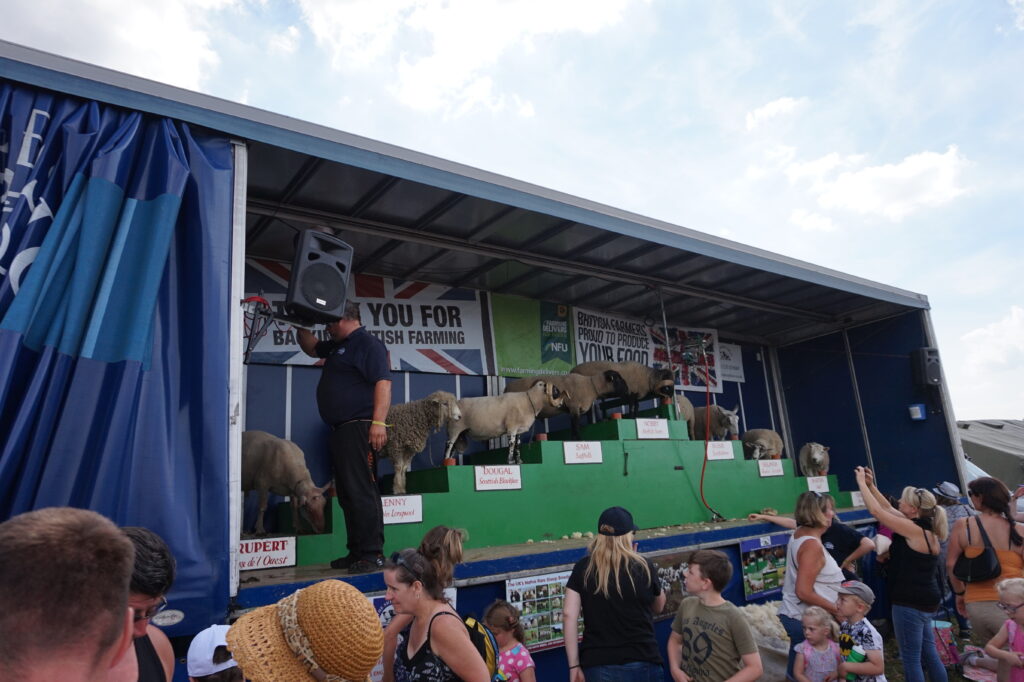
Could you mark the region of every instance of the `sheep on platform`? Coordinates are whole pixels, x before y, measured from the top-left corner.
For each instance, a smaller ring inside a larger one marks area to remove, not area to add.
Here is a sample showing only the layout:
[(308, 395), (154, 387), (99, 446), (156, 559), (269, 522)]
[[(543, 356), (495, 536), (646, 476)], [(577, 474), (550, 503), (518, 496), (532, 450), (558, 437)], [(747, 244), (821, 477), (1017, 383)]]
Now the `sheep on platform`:
[(636, 417), (639, 410), (639, 401), (649, 397), (670, 398), (674, 396), (674, 378), (670, 370), (653, 368), (636, 362), (622, 362), (616, 363), (595, 361), (580, 364), (572, 369), (572, 373), (588, 376), (611, 371), (618, 372), (625, 384), (625, 391), (618, 394), (628, 405), (627, 414)]
[(768, 429), (752, 429), (745, 432), (742, 436), (744, 454), (746, 459), (781, 459), (784, 447), (781, 436), (775, 431)]
[(294, 442), (282, 439), (263, 431), (249, 430), (242, 433), (242, 492), (259, 491), (259, 510), (256, 525), (256, 534), (265, 535), (264, 517), (268, 502), (268, 492), (291, 497), (293, 528), (297, 530), (299, 515), (310, 524), (315, 532), (320, 533), (324, 531), (324, 511), (326, 500), (333, 492), (333, 481), (322, 487), (315, 486), (308, 470), (303, 452)]
[(531, 428), (537, 416), (545, 407), (560, 408), (563, 402), (561, 390), (540, 380), (527, 391), (490, 396), (461, 399), (457, 402), (462, 415), (458, 418), (450, 418), (447, 423), (448, 440), (445, 457), (450, 457), (457, 441), (464, 442), (467, 437), (477, 440), (485, 440), (507, 435), (509, 439), (508, 463), (520, 463), (519, 448), (519, 436)]
[[(731, 436), (738, 436), (739, 423), (738, 414), (738, 406), (731, 411), (716, 405), (711, 406), (710, 432), (712, 440), (723, 440)], [(694, 413), (694, 428), (696, 439), (703, 440), (707, 435), (706, 419), (707, 407), (696, 407)]]
[(537, 383), (541, 381), (559, 388), (564, 403), (560, 409), (547, 405), (538, 413), (537, 418), (548, 418), (563, 413), (569, 413), (573, 438), (581, 440), (580, 423), (580, 416), (590, 411), (595, 401), (605, 393), (610, 395), (617, 390), (616, 381), (621, 387), (621, 379), (616, 372), (609, 371), (593, 376), (585, 376), (577, 374), (535, 376), (512, 380), (506, 383), (505, 393), (523, 392), (528, 390)]
[(422, 399), (402, 404), (391, 405), (386, 420), (389, 425), (388, 441), (379, 455), (391, 458), (394, 466), (393, 494), (402, 494), (406, 492), (405, 481), (407, 472), (415, 455), (423, 451), (432, 432), (438, 430), (452, 419), (459, 419), (461, 415), (455, 395), (444, 391), (437, 391)]
[(827, 475), (829, 467), (829, 447), (823, 445), (815, 442), (810, 442), (803, 445), (799, 453), (799, 459), (801, 471), (804, 476), (822, 476)]
[(694, 418), (695, 412), (694, 404), (681, 393), (676, 395), (677, 418), (682, 421), (685, 421), (687, 425), (688, 436), (690, 440), (695, 440)]

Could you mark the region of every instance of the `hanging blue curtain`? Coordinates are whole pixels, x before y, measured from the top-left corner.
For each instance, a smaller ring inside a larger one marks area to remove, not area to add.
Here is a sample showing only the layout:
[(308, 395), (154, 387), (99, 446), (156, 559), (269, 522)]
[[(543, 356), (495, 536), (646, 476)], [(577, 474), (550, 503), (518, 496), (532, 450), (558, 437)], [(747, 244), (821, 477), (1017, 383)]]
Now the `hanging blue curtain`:
[(3, 202), (0, 242), (0, 520), (36, 508), (63, 505), (94, 509), (122, 525), (144, 525), (163, 536), (176, 556), (180, 573), (169, 598), (187, 619), (168, 630), (170, 635), (194, 632), (225, 617), (228, 596), (228, 337), (233, 166), (230, 140), (177, 122), (0, 81), (0, 192)]

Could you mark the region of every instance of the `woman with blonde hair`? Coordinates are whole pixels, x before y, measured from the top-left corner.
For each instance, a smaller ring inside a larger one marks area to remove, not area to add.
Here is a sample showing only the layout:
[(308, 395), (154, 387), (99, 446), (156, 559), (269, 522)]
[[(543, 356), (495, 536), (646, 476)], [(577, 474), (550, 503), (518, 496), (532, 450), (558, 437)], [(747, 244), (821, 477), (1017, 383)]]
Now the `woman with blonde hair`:
[(935, 496), (925, 488), (905, 487), (898, 501), (898, 507), (894, 508), (877, 488), (871, 471), (864, 467), (856, 467), (855, 476), (869, 513), (893, 531), (887, 566), (887, 584), (892, 606), (891, 618), (907, 680), (911, 682), (923, 682), (926, 670), (931, 682), (946, 682), (948, 676), (936, 649), (932, 628), (932, 621), (941, 602), (943, 592), (938, 569), (940, 542), (948, 537), (948, 527), (944, 508), (938, 505)]
[[(563, 609), (563, 624), (570, 682), (609, 682), (645, 682), (663, 679), (663, 664), (654, 632), (653, 616), (663, 610), (667, 598), (661, 589), (655, 565), (636, 551), (633, 540), (637, 528), (630, 513), (622, 507), (612, 507), (602, 512), (598, 524), (598, 534), (590, 543), (588, 555), (577, 562), (567, 583)], [(578, 643), (578, 619), (582, 611), (585, 628), (582, 644)]]
[(820, 538), (830, 526), (835, 513), (834, 501), (831, 495), (808, 491), (798, 497), (794, 513), (797, 527), (787, 547), (786, 570), (784, 579), (782, 604), (779, 609), (779, 619), (790, 639), (790, 647), (787, 665), (787, 678), (793, 679), (797, 647), (805, 638), (802, 620), (804, 612), (811, 606), (818, 606), (834, 617), (838, 617), (836, 602), (838, 598), (838, 590), (844, 578), (842, 570), (833, 557), (828, 554)]
[[(969, 617), (976, 642), (983, 643), (991, 639), (1003, 625), (1005, 615), (998, 606), (999, 600), (996, 585), (1001, 580), (1021, 577), (1024, 566), (1024, 526), (1014, 522), (1010, 506), (1010, 492), (1002, 481), (989, 477), (980, 477), (967, 484), (969, 500), (978, 512), (978, 516), (959, 519), (953, 526), (947, 549), (948, 578), (956, 599), (957, 610), (961, 615)], [(1000, 563), (1001, 574), (989, 580), (970, 583), (965, 583), (953, 574), (953, 568), (961, 554), (971, 558), (978, 556), (983, 550), (982, 530), (987, 535)], [(972, 663), (988, 669), (999, 669), (999, 679), (1006, 679), (1010, 669), (1006, 662), (985, 657)]]

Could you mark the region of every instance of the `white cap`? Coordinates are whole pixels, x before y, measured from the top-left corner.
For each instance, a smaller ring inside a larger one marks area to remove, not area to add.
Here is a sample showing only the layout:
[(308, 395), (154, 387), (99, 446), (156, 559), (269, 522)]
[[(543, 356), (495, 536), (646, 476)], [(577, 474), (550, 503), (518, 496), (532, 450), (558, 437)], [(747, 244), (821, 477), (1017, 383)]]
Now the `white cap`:
[(213, 655), (218, 646), (227, 647), (226, 634), (231, 627), (227, 625), (213, 625), (198, 633), (194, 638), (189, 647), (187, 657), (187, 674), (195, 678), (210, 675), (238, 665), (232, 657), (221, 663), (213, 663)]

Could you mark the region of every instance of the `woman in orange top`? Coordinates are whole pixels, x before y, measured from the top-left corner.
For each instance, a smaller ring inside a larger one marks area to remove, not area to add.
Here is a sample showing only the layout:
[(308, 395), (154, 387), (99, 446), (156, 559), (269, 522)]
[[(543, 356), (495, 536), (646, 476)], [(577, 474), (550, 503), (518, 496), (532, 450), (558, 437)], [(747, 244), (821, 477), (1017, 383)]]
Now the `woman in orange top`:
[[(950, 535), (947, 556), (948, 579), (956, 597), (957, 611), (970, 619), (973, 631), (978, 641), (987, 642), (1000, 628), (1007, 617), (998, 606), (999, 597), (994, 585), (1004, 578), (1020, 578), (1024, 573), (1024, 525), (1014, 522), (1009, 506), (1010, 493), (1004, 483), (991, 477), (982, 477), (969, 482), (968, 495), (973, 506), (980, 512), (979, 516), (960, 519), (956, 522)], [(998, 577), (984, 582), (966, 583), (953, 576), (953, 567), (962, 553), (971, 558), (980, 555), (985, 546), (977, 523), (982, 523), (998, 556), (1002, 571)], [(976, 662), (984, 667), (996, 670), (996, 660), (987, 658)], [(1004, 679), (1010, 668), (1005, 663), (999, 663), (1000, 679)], [(971, 524), (971, 538), (968, 544), (967, 523)]]

